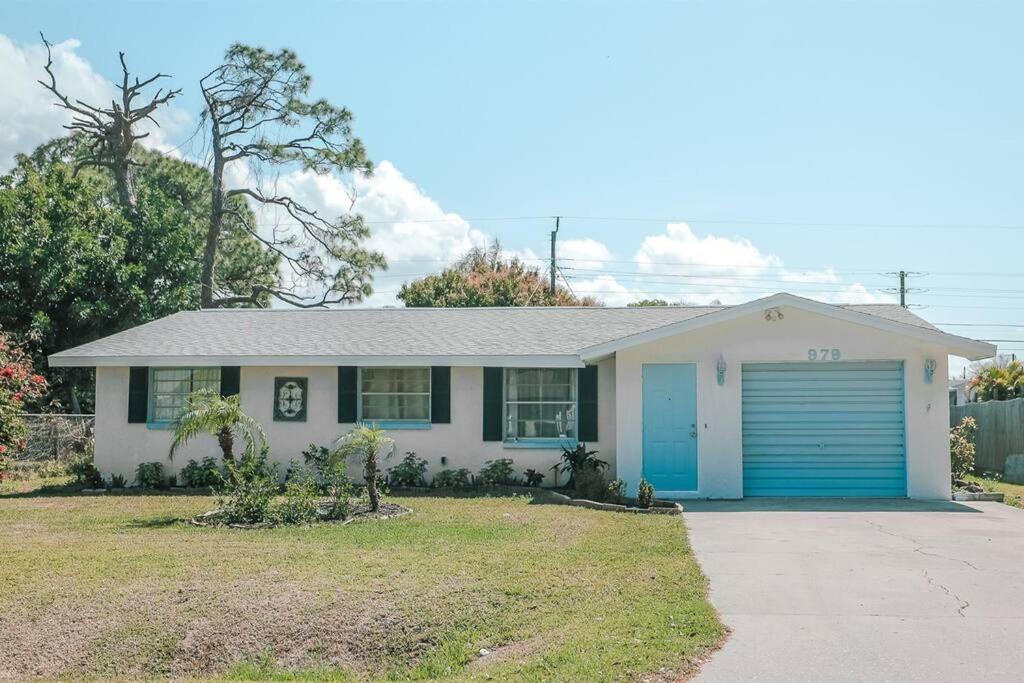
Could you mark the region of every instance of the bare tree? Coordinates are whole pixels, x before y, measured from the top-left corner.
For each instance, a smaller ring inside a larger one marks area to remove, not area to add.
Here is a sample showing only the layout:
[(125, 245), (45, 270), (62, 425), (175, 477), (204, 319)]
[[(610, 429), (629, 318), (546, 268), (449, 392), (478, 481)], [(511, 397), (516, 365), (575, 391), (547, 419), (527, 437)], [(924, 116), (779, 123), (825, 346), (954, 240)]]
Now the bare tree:
[(85, 139), (85, 153), (76, 160), (75, 172), (86, 166), (96, 166), (110, 169), (114, 176), (121, 208), (132, 213), (137, 206), (133, 168), (140, 165), (133, 157), (134, 144), (151, 133), (135, 133), (135, 126), (146, 119), (159, 126), (153, 115), (156, 110), (181, 93), (180, 89), (159, 89), (145, 104), (137, 105), (136, 100), (148, 86), (169, 75), (160, 73), (142, 81), (137, 78), (132, 83), (123, 52), (119, 53), (123, 75), (121, 83), (115, 85), (120, 92), (120, 102), (112, 100), (109, 108), (100, 108), (77, 99), (73, 101), (59, 90), (53, 68), (51, 44), (40, 34), (47, 51), (47, 61), (44, 67), (50, 82), (37, 81), (57, 97), (56, 105), (73, 113), (72, 122), (64, 127), (69, 130), (83, 134)]
[[(201, 283), (201, 306), (212, 307), (257, 303), (260, 296), (270, 295), (297, 307), (311, 307), (359, 300), (372, 292), (372, 273), (375, 268), (387, 268), (383, 255), (359, 246), (370, 235), (360, 215), (350, 212), (337, 218), (324, 216), (289, 196), (278, 192), (274, 182), (281, 170), (298, 168), (321, 174), (368, 174), (373, 170), (362, 143), (352, 135), (352, 112), (323, 100), (306, 100), (312, 79), (293, 51), (285, 49), (275, 52), (236, 43), (227, 50), (224, 62), (200, 80), (206, 106), (202, 118), (210, 126), (213, 182), (211, 217), (204, 250)], [(216, 291), (214, 272), (217, 254), (228, 220), (232, 218), (286, 265), (285, 276), (275, 286), (257, 285), (244, 292)], [(243, 166), (246, 177), (253, 179), (242, 187), (226, 187), (225, 170), (235, 162)], [(255, 224), (240, 208), (239, 201), (249, 202), (259, 216), (273, 218), (273, 226)]]

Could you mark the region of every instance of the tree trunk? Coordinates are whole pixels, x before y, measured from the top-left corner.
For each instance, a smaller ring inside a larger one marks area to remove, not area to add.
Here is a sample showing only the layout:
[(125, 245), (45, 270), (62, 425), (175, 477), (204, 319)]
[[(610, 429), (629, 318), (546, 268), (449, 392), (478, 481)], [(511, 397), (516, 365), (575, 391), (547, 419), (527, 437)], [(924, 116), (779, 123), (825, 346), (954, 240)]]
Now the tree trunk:
[(224, 208), (224, 190), (223, 183), (224, 161), (218, 122), (211, 114), (211, 120), (214, 162), (212, 172), (211, 214), (204, 247), (201, 278), (201, 297), (200, 304), (201, 308), (210, 308), (214, 306), (214, 278), (216, 258), (223, 224)]
[(234, 440), (232, 432), (229, 427), (223, 427), (218, 433), (218, 440), (222, 453), (223, 461), (225, 465), (234, 464), (233, 445)]
[(134, 187), (134, 175), (131, 163), (128, 159), (118, 159), (114, 167), (115, 182), (117, 188), (120, 206), (126, 212), (133, 215), (137, 207), (137, 200)]
[(377, 457), (375, 452), (367, 456), (364, 472), (371, 511), (375, 512), (379, 509), (380, 501), (379, 492), (377, 486)]
[(77, 392), (77, 379), (72, 373), (68, 379), (68, 390), (71, 412), (75, 414), (81, 414), (81, 407)]

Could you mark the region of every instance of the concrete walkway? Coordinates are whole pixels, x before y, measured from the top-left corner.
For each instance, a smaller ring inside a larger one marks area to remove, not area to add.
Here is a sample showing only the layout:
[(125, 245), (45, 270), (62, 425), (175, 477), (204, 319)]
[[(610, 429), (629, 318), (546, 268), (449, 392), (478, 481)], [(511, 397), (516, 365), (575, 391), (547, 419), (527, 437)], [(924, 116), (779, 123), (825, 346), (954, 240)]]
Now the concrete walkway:
[(996, 503), (925, 503), (906, 501), (815, 501), (750, 500), (739, 502), (686, 502), (684, 516), (696, 554), (711, 583), (711, 598), (733, 635), (704, 668), (697, 680), (710, 681), (874, 681), (1021, 680), (1024, 676), (1024, 511)]

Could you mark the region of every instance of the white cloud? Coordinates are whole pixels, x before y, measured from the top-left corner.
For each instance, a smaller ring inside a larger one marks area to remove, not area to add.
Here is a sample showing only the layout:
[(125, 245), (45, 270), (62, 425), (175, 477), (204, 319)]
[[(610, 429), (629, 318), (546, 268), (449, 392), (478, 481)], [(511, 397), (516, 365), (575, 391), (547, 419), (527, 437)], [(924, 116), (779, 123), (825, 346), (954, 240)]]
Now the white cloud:
[[(484, 246), (490, 238), (487, 234), (474, 228), (458, 214), (446, 212), (416, 184), (409, 180), (389, 161), (382, 161), (370, 177), (355, 176), (350, 185), (337, 176), (316, 174), (306, 171), (297, 171), (282, 176), (275, 184), (277, 192), (289, 195), (304, 205), (332, 218), (354, 211), (360, 213), (369, 226), (371, 235), (365, 246), (385, 253), (390, 268), (375, 277), (375, 293), (363, 305), (381, 306), (397, 304), (395, 296), (402, 283), (439, 270), (474, 246)], [(269, 232), (275, 223), (275, 213), (264, 211), (260, 216), (261, 229)], [(244, 179), (246, 175), (243, 169), (236, 172), (236, 179)]]
[[(699, 238), (686, 223), (667, 224), (665, 233), (645, 237), (633, 258), (640, 276), (621, 275), (619, 279), (636, 283), (634, 290), (644, 298), (682, 299), (694, 303), (709, 303), (716, 300), (728, 304), (752, 300), (781, 291), (789, 291), (810, 298), (839, 303), (873, 303), (891, 301), (890, 297), (869, 290), (859, 283), (844, 286), (839, 275), (831, 268), (808, 271), (789, 270), (779, 256), (764, 252), (748, 239), (741, 237), (731, 238), (711, 234)], [(823, 285), (819, 290), (812, 285)]]
[[(0, 33), (0, 74), (3, 78), (3, 95), (0, 99), (0, 173), (13, 167), (15, 153), (30, 153), (40, 144), (69, 132), (63, 126), (71, 122), (71, 113), (55, 105), (53, 95), (37, 81), (48, 79), (45, 72), (46, 50), (42, 44), (18, 44)], [(97, 73), (87, 61), (77, 54), (81, 42), (71, 39), (52, 46), (53, 70), (59, 87), (72, 101), (79, 99), (95, 106), (106, 106), (115, 94), (115, 89), (110, 80)], [(158, 115), (162, 128), (151, 125), (139, 126), (139, 132), (150, 132), (150, 136), (142, 140), (143, 145), (166, 151), (172, 148), (167, 136), (185, 128), (191, 117), (182, 109), (169, 106), (162, 109)]]
[(608, 262), (614, 259), (609, 248), (604, 243), (586, 237), (585, 239), (569, 239), (557, 242), (557, 251), (560, 262), (565, 262), (564, 268), (603, 269), (608, 267)]

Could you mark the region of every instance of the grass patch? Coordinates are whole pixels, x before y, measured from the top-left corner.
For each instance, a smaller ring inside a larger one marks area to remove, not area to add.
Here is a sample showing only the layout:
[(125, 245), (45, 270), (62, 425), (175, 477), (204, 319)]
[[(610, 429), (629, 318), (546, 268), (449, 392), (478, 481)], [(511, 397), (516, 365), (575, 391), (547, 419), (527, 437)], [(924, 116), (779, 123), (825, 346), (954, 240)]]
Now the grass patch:
[(983, 477), (975, 475), (968, 475), (967, 480), (981, 484), (988, 491), (1004, 493), (1004, 502), (1009, 505), (1020, 508), (1024, 508), (1024, 485), (1010, 483), (995, 479)]
[(154, 677), (297, 680), (476, 679), (633, 680), (666, 670), (681, 675), (718, 643), (725, 632), (707, 598), (707, 583), (695, 562), (679, 517), (619, 514), (532, 503), (524, 497), (392, 499), (414, 509), (414, 514), (388, 521), (247, 531), (194, 527), (182, 521), (213, 507), (212, 497), (199, 495), (28, 495), (22, 485), (0, 498), (0, 557), (0, 678)]

